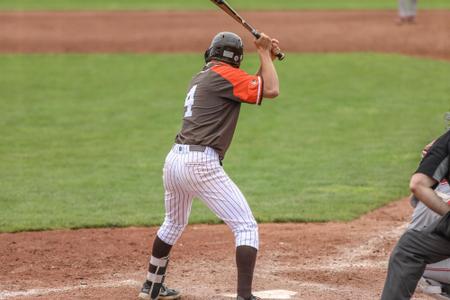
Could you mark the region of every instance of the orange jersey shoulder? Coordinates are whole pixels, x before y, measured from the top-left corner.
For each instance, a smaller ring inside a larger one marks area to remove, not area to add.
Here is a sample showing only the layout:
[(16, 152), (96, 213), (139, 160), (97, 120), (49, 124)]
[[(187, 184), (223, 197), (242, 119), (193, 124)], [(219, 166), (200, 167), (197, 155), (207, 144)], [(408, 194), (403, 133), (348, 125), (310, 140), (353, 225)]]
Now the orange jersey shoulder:
[(232, 84), (233, 88), (233, 95), (241, 101), (246, 103), (257, 104), (261, 104), (263, 96), (263, 81), (261, 77), (256, 75), (251, 75), (242, 70), (238, 68), (235, 68), (227, 64), (222, 63), (214, 66), (210, 69)]

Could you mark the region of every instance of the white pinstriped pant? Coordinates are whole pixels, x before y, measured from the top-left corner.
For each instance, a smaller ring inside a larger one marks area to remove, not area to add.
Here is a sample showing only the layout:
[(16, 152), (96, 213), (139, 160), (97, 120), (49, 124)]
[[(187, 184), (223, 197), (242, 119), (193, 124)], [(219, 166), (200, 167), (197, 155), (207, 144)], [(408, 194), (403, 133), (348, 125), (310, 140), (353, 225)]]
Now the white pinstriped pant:
[(188, 222), (193, 198), (198, 197), (222, 220), (228, 225), (234, 234), (236, 246), (246, 245), (259, 249), (258, 226), (247, 202), (241, 191), (228, 176), (220, 164), (218, 154), (208, 146), (204, 152), (190, 151), (188, 145), (175, 144), (167, 156), (163, 171), (163, 177), (165, 192), (165, 208), (166, 212), (164, 222), (158, 231), (158, 237), (167, 244), (174, 245), (181, 235)]

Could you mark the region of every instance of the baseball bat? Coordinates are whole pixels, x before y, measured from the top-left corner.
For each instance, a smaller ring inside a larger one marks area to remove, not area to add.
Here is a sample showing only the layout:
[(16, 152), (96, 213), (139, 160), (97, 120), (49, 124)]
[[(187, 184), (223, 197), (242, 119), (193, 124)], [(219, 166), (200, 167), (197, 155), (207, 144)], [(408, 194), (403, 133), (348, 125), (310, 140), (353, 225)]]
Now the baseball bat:
[[(261, 34), (252, 26), (247, 22), (224, 0), (210, 0), (226, 13), (239, 23), (245, 28), (256, 38), (260, 38)], [(280, 61), (284, 59), (285, 58), (285, 54), (281, 52), (279, 52), (276, 56)]]

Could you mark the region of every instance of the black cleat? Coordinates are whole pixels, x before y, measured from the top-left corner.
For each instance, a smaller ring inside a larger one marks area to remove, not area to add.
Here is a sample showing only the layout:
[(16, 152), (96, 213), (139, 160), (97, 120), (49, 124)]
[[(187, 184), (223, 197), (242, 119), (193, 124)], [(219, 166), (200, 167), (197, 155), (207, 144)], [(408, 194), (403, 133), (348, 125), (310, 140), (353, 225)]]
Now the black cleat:
[[(152, 283), (149, 281), (145, 281), (141, 290), (139, 294), (138, 298), (144, 300), (151, 300), (155, 299), (162, 300), (170, 300), (179, 299), (181, 296), (179, 291), (166, 287), (164, 284), (156, 284), (160, 286), (159, 289), (159, 296), (156, 298), (152, 299), (150, 295)], [(156, 287), (152, 287), (154, 288), (158, 288), (157, 285)]]
[(180, 292), (174, 289), (169, 288), (163, 284), (160, 290), (160, 293), (158, 299), (161, 300), (168, 300), (179, 299), (181, 296)]

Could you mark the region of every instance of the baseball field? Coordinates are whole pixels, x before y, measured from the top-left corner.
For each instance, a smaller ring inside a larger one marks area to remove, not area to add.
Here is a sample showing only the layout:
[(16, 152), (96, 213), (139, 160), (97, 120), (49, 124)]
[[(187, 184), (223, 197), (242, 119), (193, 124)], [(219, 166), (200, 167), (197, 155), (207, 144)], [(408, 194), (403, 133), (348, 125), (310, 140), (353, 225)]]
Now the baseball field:
[[(242, 69), (256, 73), (258, 63), (251, 36), (208, 1), (99, 1), (0, 1), (0, 299), (135, 299), (146, 270), (152, 239), (164, 216), (162, 170), (164, 159), (180, 126), (187, 83), (203, 64), (203, 52), (217, 31), (231, 30), (243, 36), (247, 51)], [(224, 163), (225, 170), (243, 191), (260, 225), (261, 247), (255, 273), (255, 291), (280, 290), (290, 291), (283, 298), (261, 294), (265, 299), (377, 299), (381, 292), (390, 250), (404, 229), (411, 212), (407, 199), (409, 178), (419, 161), (422, 147), (445, 130), (444, 113), (450, 110), (450, 2), (441, 0), (421, 2), (418, 20), (414, 25), (396, 26), (396, 1), (235, 1), (230, 2), (261, 30), (279, 39), (288, 58), (276, 63), (281, 85), (281, 96), (275, 100), (266, 100), (261, 107), (243, 106), (235, 137)], [(184, 299), (225, 299), (234, 290), (235, 278), (233, 236), (199, 200), (194, 202), (189, 226), (173, 253), (167, 284), (181, 289)], [(414, 299), (429, 299), (419, 292)]]

